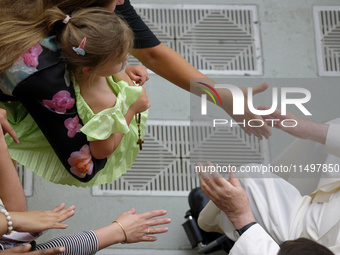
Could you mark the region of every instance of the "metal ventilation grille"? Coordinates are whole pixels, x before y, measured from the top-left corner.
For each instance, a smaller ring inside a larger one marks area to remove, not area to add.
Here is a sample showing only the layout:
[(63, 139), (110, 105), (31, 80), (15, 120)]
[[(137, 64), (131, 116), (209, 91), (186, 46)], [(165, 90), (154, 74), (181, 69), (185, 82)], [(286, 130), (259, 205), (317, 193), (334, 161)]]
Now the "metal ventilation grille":
[[(195, 67), (201, 71), (208, 74), (219, 74), (262, 75), (262, 61), (259, 31), (259, 27), (256, 6), (250, 5), (241, 6), (225, 5), (158, 5), (138, 4), (134, 5), (137, 12), (160, 40), (162, 42), (176, 51)], [(138, 64), (137, 60), (131, 57), (130, 64)]]
[(17, 168), (18, 174), (24, 190), (25, 195), (28, 196), (32, 196), (33, 194), (33, 172), (32, 172), (22, 165), (17, 163)]
[(206, 126), (196, 126), (192, 125), (188, 122), (164, 121), (163, 122), (149, 121), (143, 145), (143, 150), (139, 153), (135, 162), (130, 170), (111, 184), (101, 185), (93, 188), (93, 195), (140, 195), (187, 196), (192, 189), (200, 185), (197, 174), (194, 169), (194, 163), (198, 161), (204, 162), (209, 160), (217, 164), (230, 164), (234, 166), (239, 166), (248, 163), (263, 163), (267, 156), (264, 149), (266, 147), (256, 139), (248, 136), (239, 128), (214, 128)]
[(316, 37), (317, 52), (319, 72), (320, 76), (340, 76), (340, 6), (314, 6), (314, 17)]

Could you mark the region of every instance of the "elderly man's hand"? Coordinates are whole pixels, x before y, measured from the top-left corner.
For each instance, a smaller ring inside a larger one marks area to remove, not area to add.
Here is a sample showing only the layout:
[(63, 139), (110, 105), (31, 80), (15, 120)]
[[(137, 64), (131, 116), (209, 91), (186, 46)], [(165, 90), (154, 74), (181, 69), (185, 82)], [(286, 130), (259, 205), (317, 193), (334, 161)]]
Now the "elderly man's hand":
[(215, 167), (211, 162), (207, 162), (207, 166), (206, 168), (200, 163), (195, 164), (200, 167), (199, 177), (202, 190), (212, 201), (214, 204), (224, 212), (236, 229), (239, 229), (248, 224), (255, 221), (255, 219), (250, 208), (249, 199), (245, 191), (242, 187), (238, 179), (234, 173), (230, 173), (229, 178), (229, 182), (218, 173), (215, 171)]

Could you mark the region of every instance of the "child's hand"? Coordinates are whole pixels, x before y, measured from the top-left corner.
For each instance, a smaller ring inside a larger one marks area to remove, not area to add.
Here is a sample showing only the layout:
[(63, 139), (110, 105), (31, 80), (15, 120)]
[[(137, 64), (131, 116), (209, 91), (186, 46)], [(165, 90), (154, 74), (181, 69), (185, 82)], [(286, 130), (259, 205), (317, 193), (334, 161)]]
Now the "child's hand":
[(132, 110), (134, 113), (135, 114), (143, 112), (147, 110), (150, 106), (149, 100), (147, 96), (145, 88), (143, 86), (141, 94), (135, 103), (130, 106), (129, 110)]
[(137, 84), (142, 85), (148, 80), (149, 80), (149, 75), (145, 67), (141, 65), (129, 65), (127, 66), (126, 67), (125, 72), (130, 78), (132, 80), (137, 83)]
[(65, 209), (65, 204), (63, 203), (52, 210), (48, 211), (38, 211), (16, 212), (9, 212), (12, 219), (13, 225), (14, 230), (20, 232), (38, 232), (43, 231), (49, 229), (66, 229), (68, 225), (60, 223), (71, 217), (75, 214), (75, 206), (73, 205)]

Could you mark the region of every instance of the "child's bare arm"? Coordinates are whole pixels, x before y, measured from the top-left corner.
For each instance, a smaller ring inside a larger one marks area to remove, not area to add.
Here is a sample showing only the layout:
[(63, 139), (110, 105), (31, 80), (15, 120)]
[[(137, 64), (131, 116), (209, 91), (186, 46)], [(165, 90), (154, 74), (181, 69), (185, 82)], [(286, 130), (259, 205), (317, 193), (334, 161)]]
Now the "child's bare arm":
[(7, 120), (6, 111), (0, 108), (0, 172), (0, 197), (8, 210), (21, 211), (27, 211), (27, 206), (25, 196), (20, 179), (19, 178), (16, 170), (8, 151), (7, 145), (4, 137), (4, 133), (8, 132), (12, 136), (14, 140), (18, 140), (15, 132), (10, 125)]
[[(90, 143), (90, 147), (91, 153), (95, 158), (100, 159), (108, 157), (114, 152), (120, 143), (124, 135), (123, 133), (113, 133), (109, 138), (105, 140), (91, 141)], [(142, 92), (141, 94), (135, 103), (131, 105), (126, 115), (125, 116), (125, 120), (129, 126), (131, 122), (135, 115), (136, 114), (142, 112), (146, 110), (150, 107), (150, 105), (146, 92), (145, 88), (142, 88)]]

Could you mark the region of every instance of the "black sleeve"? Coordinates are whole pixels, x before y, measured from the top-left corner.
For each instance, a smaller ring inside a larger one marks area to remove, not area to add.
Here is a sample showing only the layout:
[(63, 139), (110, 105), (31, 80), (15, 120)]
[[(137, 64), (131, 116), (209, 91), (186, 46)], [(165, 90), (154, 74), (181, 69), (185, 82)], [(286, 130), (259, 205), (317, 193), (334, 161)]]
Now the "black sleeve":
[(125, 20), (129, 25), (133, 31), (135, 37), (134, 48), (140, 49), (141, 48), (148, 48), (156, 46), (160, 44), (160, 42), (158, 39), (149, 28), (143, 21), (139, 15), (138, 15), (133, 7), (130, 2), (130, 0), (125, 0), (123, 5), (117, 5), (116, 8), (116, 13), (120, 14), (122, 18), (126, 19)]

